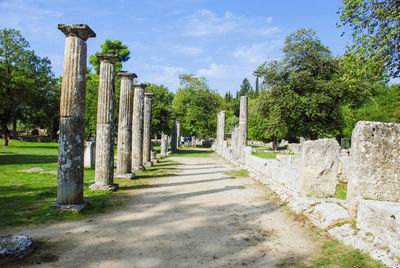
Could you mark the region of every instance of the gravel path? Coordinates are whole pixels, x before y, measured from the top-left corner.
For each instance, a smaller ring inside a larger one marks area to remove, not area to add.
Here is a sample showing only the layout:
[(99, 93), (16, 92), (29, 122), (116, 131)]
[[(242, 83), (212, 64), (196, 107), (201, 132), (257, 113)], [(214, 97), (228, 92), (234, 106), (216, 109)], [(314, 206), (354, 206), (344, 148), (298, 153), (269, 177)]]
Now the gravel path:
[(319, 245), (312, 238), (308, 230), (303, 228), (289, 217), (282, 206), (278, 205), (275, 201), (267, 200), (268, 190), (250, 178), (235, 178), (223, 173), (234, 168), (217, 157), (202, 158), (198, 157), (172, 157), (172, 160), (180, 162), (178, 175), (152, 179), (150, 184), (137, 191), (132, 191), (132, 198), (128, 198), (125, 204), (111, 212), (77, 221), (52, 225), (23, 231), (35, 239), (46, 240), (50, 252), (47, 257), (40, 257), (42, 262), (23, 266), (58, 267), (244, 267), (273, 267), (277, 264), (297, 259), (308, 258), (319, 253)]

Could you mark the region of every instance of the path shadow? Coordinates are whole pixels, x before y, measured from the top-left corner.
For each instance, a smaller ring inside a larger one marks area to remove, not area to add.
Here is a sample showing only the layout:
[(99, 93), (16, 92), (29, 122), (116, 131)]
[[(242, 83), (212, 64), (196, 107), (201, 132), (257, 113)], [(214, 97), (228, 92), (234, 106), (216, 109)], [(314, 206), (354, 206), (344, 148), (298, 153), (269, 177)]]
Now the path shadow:
[(203, 180), (189, 181), (173, 183), (165, 183), (149, 185), (142, 185), (132, 186), (120, 187), (121, 190), (143, 189), (153, 188), (166, 187), (170, 187), (177, 186), (194, 184), (212, 182), (226, 180), (234, 179), (234, 177), (222, 177), (224, 178), (211, 179)]

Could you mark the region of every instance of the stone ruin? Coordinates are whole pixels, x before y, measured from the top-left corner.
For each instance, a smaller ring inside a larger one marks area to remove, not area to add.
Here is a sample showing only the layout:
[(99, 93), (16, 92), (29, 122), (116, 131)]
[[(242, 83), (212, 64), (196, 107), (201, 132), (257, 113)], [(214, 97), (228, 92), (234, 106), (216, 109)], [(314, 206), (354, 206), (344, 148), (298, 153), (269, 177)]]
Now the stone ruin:
[[(334, 139), (324, 139), (309, 141), (302, 139), (296, 144), (285, 143), (286, 147), (295, 155), (277, 155), (276, 159), (263, 159), (252, 155), (252, 148), (239, 141), (244, 134), (238, 125), (232, 133), (231, 144), (224, 140), (224, 112), (218, 114), (216, 141), (213, 145), (213, 149), (225, 159), (250, 171), (252, 176), (257, 180), (269, 186), (296, 213), (306, 215), (313, 224), (328, 231), (332, 236), (346, 244), (367, 252), (373, 257), (392, 267), (400, 267), (400, 238), (400, 124), (373, 122), (358, 122), (352, 134), (351, 149), (342, 146)], [(334, 198), (338, 185), (348, 184), (346, 200)], [(351, 223), (353, 220), (357, 224), (355, 229)], [(246, 113), (241, 111), (241, 116)]]

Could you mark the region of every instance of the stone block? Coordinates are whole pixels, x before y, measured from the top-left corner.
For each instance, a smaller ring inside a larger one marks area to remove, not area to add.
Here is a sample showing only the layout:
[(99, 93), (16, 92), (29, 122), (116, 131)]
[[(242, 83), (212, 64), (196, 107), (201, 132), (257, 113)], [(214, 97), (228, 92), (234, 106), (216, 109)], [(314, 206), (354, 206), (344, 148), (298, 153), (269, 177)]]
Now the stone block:
[(357, 213), (358, 200), (365, 198), (377, 200), (396, 202), (400, 202), (400, 124), (375, 122), (359, 121), (353, 131), (352, 136), (351, 157), (353, 161), (353, 167), (349, 179), (347, 197), (349, 210), (352, 217), (356, 217)]
[(386, 243), (389, 248), (399, 256), (400, 256), (400, 203), (381, 201), (367, 200), (361, 199), (359, 202), (357, 214), (357, 228), (367, 233), (369, 233), (379, 238)]
[(323, 203), (313, 206), (308, 212), (307, 210), (306, 214), (314, 225), (323, 229), (327, 228), (337, 223), (343, 222), (349, 220), (349, 215), (347, 210), (337, 204), (333, 203)]
[(320, 139), (313, 141), (305, 141), (302, 146), (301, 163), (301, 168), (299, 177), (300, 189), (301, 196), (315, 195), (321, 197), (325, 197), (334, 196), (338, 182), (339, 143), (334, 139)]
[(0, 237), (0, 265), (4, 265), (10, 262), (23, 258), (32, 252), (33, 246), (33, 242), (32, 238), (26, 235), (2, 234)]

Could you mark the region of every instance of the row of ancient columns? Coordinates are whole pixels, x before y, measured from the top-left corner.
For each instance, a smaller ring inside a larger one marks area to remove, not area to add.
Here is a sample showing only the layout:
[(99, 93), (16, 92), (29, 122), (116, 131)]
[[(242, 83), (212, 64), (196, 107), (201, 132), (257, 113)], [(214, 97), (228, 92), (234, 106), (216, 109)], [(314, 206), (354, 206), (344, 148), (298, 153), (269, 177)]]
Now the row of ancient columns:
[[(84, 123), (86, 84), (87, 39), (97, 35), (86, 25), (80, 24), (65, 25), (61, 24), (57, 26), (66, 36), (66, 42), (64, 56), (64, 66), (60, 105), (60, 128), (59, 141), (57, 202), (51, 205), (51, 209), (79, 211), (89, 203), (83, 200), (83, 183), (84, 171), (83, 167), (84, 141)], [(119, 73), (121, 81), (118, 134), (117, 176), (131, 178), (135, 176), (133, 171), (144, 170), (144, 164), (151, 165), (150, 157), (151, 145), (151, 123), (152, 93), (144, 93), (145, 85), (132, 82), (136, 75), (132, 73)], [(113, 190), (119, 186), (114, 183), (114, 163), (115, 119), (114, 115), (115, 101), (115, 65), (120, 59), (117, 54), (101, 53), (95, 54), (100, 62), (97, 120), (96, 142), (95, 183), (90, 186), (90, 190)]]
[[(248, 96), (240, 96), (240, 108), (239, 125), (235, 126), (234, 130), (232, 131), (231, 140), (231, 149), (234, 157), (238, 162), (240, 164), (244, 164), (245, 159), (244, 154), (244, 147), (247, 146), (248, 126)], [(225, 121), (225, 111), (221, 111), (217, 117), (217, 129), (216, 150), (222, 152), (225, 148), (224, 149)]]

